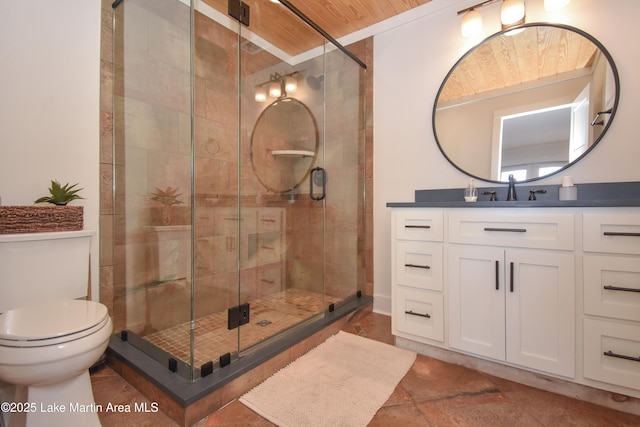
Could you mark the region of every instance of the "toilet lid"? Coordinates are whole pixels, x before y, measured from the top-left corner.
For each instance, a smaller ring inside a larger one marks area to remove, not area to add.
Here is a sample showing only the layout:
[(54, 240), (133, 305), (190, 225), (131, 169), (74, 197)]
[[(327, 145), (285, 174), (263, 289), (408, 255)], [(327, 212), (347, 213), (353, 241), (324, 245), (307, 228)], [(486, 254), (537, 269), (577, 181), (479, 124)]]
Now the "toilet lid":
[(35, 304), (30, 306), (7, 311), (0, 315), (0, 340), (15, 341), (26, 341), (47, 340), (75, 334), (91, 328), (105, 321), (108, 316), (107, 308), (103, 305), (92, 301), (80, 300), (61, 300)]

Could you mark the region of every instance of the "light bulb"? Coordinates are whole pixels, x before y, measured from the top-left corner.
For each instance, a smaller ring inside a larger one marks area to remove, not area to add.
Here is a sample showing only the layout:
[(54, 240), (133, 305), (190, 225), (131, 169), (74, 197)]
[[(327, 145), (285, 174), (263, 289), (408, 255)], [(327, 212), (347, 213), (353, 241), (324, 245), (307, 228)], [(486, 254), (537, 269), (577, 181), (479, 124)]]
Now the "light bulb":
[(466, 38), (475, 36), (481, 33), (483, 24), (481, 12), (472, 9), (467, 12), (463, 17), (461, 25), (461, 32), (462, 36)]
[(296, 92), (297, 88), (297, 83), (296, 79), (292, 76), (288, 76), (285, 80), (285, 90), (287, 93), (291, 93)]
[(554, 11), (562, 8), (566, 6), (570, 3), (570, 0), (544, 0), (544, 7), (546, 11)]
[(281, 86), (279, 81), (275, 82), (272, 82), (269, 86), (269, 95), (276, 98), (281, 96)]
[(266, 91), (264, 87), (258, 87), (255, 92), (255, 101), (260, 102), (262, 102), (266, 101), (267, 97)]
[(504, 0), (501, 10), (501, 21), (504, 26), (508, 27), (516, 24), (523, 20), (525, 16), (525, 6), (523, 0)]

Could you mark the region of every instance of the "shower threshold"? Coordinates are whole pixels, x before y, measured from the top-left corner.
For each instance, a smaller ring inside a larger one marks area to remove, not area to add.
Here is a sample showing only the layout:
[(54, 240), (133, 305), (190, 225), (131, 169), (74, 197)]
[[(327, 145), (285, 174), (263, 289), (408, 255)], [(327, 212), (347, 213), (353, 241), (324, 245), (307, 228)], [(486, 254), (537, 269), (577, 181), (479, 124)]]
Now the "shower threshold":
[[(339, 331), (343, 323), (358, 311), (371, 306), (372, 296), (355, 296), (334, 307), (334, 311), (326, 311), (312, 322), (306, 322), (243, 352), (228, 366), (214, 370), (210, 375), (192, 381), (171, 371), (164, 365), (126, 341), (122, 340), (120, 335), (112, 335), (107, 352), (107, 363), (126, 380), (132, 383), (151, 400), (158, 401), (160, 409), (183, 426), (192, 424), (238, 397), (255, 385), (259, 376), (265, 378), (284, 366), (275, 366), (282, 361), (273, 364), (273, 372), (263, 370), (238, 386), (230, 383), (321, 331), (329, 334), (316, 343), (311, 342), (312, 346), (317, 345), (329, 336)], [(281, 360), (289, 359), (292, 355), (288, 355)]]

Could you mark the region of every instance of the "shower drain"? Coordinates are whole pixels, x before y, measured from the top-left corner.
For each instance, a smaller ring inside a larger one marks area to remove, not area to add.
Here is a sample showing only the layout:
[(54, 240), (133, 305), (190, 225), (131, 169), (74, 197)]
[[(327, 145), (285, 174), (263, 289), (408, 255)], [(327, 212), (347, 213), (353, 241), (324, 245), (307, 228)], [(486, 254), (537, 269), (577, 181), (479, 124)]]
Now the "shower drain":
[(262, 320), (256, 323), (256, 324), (263, 327), (268, 325), (272, 323), (271, 321), (267, 320)]

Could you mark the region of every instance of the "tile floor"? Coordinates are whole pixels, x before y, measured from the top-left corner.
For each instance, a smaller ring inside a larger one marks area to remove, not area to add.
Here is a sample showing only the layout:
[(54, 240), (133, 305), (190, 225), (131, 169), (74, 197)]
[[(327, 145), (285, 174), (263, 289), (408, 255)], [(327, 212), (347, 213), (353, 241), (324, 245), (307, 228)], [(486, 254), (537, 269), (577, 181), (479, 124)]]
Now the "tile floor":
[[(322, 312), (325, 307), (332, 303), (338, 303), (340, 299), (333, 297), (298, 289), (289, 289), (249, 301), (251, 305), (250, 314), (251, 322), (243, 327), (240, 336), (240, 345), (242, 349), (246, 349), (298, 324)], [(227, 320), (228, 316), (226, 311), (205, 316), (195, 321), (194, 365), (199, 366), (211, 360), (215, 360), (220, 355), (228, 352), (233, 355), (237, 352), (238, 342), (238, 329), (229, 330)], [(177, 357), (186, 363), (189, 363), (190, 338), (189, 331), (191, 326), (188, 322), (173, 327), (146, 335), (144, 339)], [(261, 326), (262, 322), (268, 322), (265, 326)]]
[[(591, 404), (519, 384), (424, 356), (418, 355), (415, 363), (397, 387), (393, 394), (373, 418), (370, 426), (401, 427), (468, 426), (578, 426), (582, 427), (597, 426), (640, 426), (640, 417)], [(108, 403), (130, 405), (151, 402), (109, 368), (105, 367), (91, 375), (96, 403), (104, 405)], [(274, 426), (237, 401), (233, 402), (197, 423), (196, 427), (219, 426)], [(174, 422), (160, 411), (155, 413), (109, 413), (101, 412), (100, 417), (104, 427), (149, 426), (177, 426)], [(346, 327), (346, 331), (391, 344), (390, 317), (371, 313)]]

